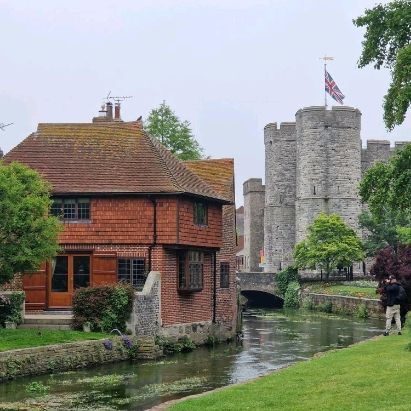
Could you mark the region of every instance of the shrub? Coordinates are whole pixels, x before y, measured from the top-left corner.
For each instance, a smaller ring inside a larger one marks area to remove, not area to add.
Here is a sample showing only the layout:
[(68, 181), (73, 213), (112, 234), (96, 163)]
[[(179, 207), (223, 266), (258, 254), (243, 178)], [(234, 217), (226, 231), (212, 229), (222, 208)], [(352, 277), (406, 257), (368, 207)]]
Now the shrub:
[(84, 322), (90, 322), (92, 331), (100, 331), (109, 332), (116, 328), (123, 332), (126, 330), (126, 323), (131, 313), (133, 304), (134, 290), (130, 285), (121, 283), (119, 284), (95, 287), (90, 287), (78, 289), (73, 296), (73, 325), (75, 329), (82, 329)]
[(357, 307), (356, 312), (356, 316), (359, 318), (365, 319), (368, 318), (369, 315), (368, 310), (365, 304), (361, 304)]
[(310, 297), (305, 297), (302, 302), (302, 308), (308, 310), (313, 310), (315, 309), (315, 305), (313, 299)]
[(284, 302), (284, 307), (287, 308), (299, 308), (299, 292), (300, 286), (298, 282), (294, 281), (290, 282), (285, 293)]
[(13, 322), (17, 324), (21, 324), (23, 320), (21, 306), (24, 302), (25, 296), (24, 292), (20, 291), (12, 293), (8, 295), (0, 295), (0, 325), (4, 325), (5, 321)]
[(288, 287), (291, 282), (297, 282), (299, 281), (298, 274), (298, 270), (292, 266), (290, 266), (285, 269), (279, 272), (275, 275), (275, 281), (278, 287), (281, 296), (285, 297), (286, 292)]
[(329, 301), (318, 305), (318, 310), (327, 313), (332, 313), (333, 309), (333, 306), (331, 301)]
[(161, 336), (157, 336), (155, 341), (158, 346), (163, 349), (164, 354), (172, 354), (182, 352), (188, 352), (193, 351), (196, 347), (195, 343), (191, 339), (187, 337), (182, 337), (177, 341)]

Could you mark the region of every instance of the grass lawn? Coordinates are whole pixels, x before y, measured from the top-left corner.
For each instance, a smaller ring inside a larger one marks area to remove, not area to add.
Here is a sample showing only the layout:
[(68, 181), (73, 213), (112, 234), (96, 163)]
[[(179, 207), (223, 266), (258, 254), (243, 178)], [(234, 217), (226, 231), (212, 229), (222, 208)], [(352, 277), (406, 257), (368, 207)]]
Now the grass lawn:
[(304, 287), (315, 293), (320, 293), (332, 295), (341, 295), (357, 297), (364, 298), (379, 299), (379, 294), (376, 294), (376, 287), (361, 287), (348, 285), (327, 283), (319, 283), (317, 284), (305, 284)]
[(218, 411), (241, 410), (262, 411), (266, 410), (319, 411), (345, 411), (349, 410), (364, 411), (409, 411), (411, 407), (411, 352), (405, 348), (411, 343), (411, 335), (409, 331), (405, 331), (402, 336), (392, 335), (388, 337), (379, 337), (344, 349), (326, 353), (318, 358), (296, 364), (288, 368), (251, 382), (229, 388), (194, 399), (183, 401), (167, 409), (174, 411), (187, 410), (214, 410)]
[(74, 331), (38, 329), (19, 329), (13, 330), (0, 328), (0, 352), (9, 350), (47, 345), (72, 342), (84, 340), (92, 340), (101, 339), (107, 337), (107, 334), (99, 333), (86, 333), (79, 331)]

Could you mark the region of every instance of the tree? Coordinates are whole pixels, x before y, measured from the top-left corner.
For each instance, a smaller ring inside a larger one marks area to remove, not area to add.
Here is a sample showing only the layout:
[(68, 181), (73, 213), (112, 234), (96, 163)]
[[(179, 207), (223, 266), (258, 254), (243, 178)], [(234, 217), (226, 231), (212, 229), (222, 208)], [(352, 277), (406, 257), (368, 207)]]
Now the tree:
[(16, 273), (20, 272), (37, 270), (42, 262), (56, 255), (59, 249), (58, 242), (58, 234), (61, 229), (61, 224), (57, 218), (48, 215), (51, 204), (49, 186), (36, 171), (18, 163), (8, 165), (0, 164), (0, 284), (10, 281)]
[(380, 214), (373, 214), (367, 211), (360, 214), (359, 219), (359, 224), (361, 228), (365, 230), (366, 235), (363, 241), (364, 248), (368, 256), (373, 256), (380, 250), (388, 246), (392, 248), (393, 252), (397, 254), (398, 248), (401, 244), (407, 244), (406, 239), (407, 231), (405, 226), (409, 223), (407, 215), (403, 212), (385, 207)]
[(145, 125), (145, 129), (151, 136), (156, 138), (168, 149), (181, 160), (197, 160), (203, 158), (202, 150), (192, 133), (189, 121), (180, 121), (180, 120), (166, 103), (164, 102), (157, 108), (151, 111)]
[(318, 269), (325, 270), (327, 279), (332, 270), (340, 266), (346, 267), (351, 265), (353, 261), (362, 261), (364, 254), (360, 240), (352, 229), (347, 226), (339, 215), (335, 214), (326, 215), (322, 212), (308, 228), (308, 234), (306, 238), (295, 246), (294, 253), (295, 266), (299, 268)]
[(358, 27), (367, 27), (364, 37), (362, 53), (357, 66), (362, 68), (369, 64), (374, 63), (374, 68), (379, 69), (383, 66), (391, 70), (392, 80), (384, 100), (384, 120), (388, 129), (392, 130), (395, 126), (403, 123), (408, 108), (411, 102), (411, 0), (396, 0), (384, 5), (380, 3), (371, 9), (366, 9), (364, 15), (352, 21)]
[(403, 316), (411, 307), (411, 245), (400, 245), (396, 254), (391, 247), (387, 247), (378, 251), (375, 257), (375, 261), (369, 273), (374, 276), (377, 281), (379, 281), (379, 291), (382, 292), (383, 280), (390, 275), (394, 275), (399, 280), (406, 290), (408, 303), (403, 307), (401, 307)]
[(374, 242), (379, 243), (379, 247), (375, 247), (375, 251), (388, 245), (393, 248), (395, 254), (399, 244), (405, 244), (409, 242), (411, 235), (410, 231), (411, 223), (411, 144), (407, 144), (406, 146), (397, 150), (393, 157), (386, 163), (378, 162), (368, 169), (360, 183), (359, 192), (362, 202), (368, 204), (369, 210), (368, 217), (363, 215), (364, 220), (359, 222), (370, 232), (370, 237)]

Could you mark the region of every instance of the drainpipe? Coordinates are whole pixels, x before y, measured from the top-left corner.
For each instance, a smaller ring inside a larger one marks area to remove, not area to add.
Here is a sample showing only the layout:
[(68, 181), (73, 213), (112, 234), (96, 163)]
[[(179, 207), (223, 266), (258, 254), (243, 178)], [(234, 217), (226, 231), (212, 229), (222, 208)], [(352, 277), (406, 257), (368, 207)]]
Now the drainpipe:
[(214, 251), (212, 255), (213, 255), (213, 317), (212, 321), (215, 325), (216, 321), (216, 303), (217, 305), (216, 296), (216, 286), (217, 270), (216, 255), (216, 251)]
[(157, 211), (157, 206), (156, 199), (150, 196), (149, 199), (152, 202), (153, 206), (153, 239), (152, 244), (149, 245), (148, 252), (148, 258), (149, 262), (148, 271), (151, 272), (152, 268), (152, 250), (157, 243), (157, 217), (156, 219)]

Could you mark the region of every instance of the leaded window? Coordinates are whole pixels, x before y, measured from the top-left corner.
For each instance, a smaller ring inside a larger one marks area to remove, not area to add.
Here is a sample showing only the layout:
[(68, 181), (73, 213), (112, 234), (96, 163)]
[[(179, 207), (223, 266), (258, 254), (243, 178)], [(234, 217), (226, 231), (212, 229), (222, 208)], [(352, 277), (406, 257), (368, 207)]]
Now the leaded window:
[(55, 216), (62, 219), (66, 221), (81, 220), (90, 220), (90, 200), (85, 198), (66, 198), (64, 199), (54, 199), (50, 211), (51, 215)]
[(145, 271), (145, 258), (135, 258), (131, 259), (119, 258), (118, 261), (118, 280), (121, 282), (125, 282), (130, 284), (134, 287), (138, 289), (142, 290), (144, 286), (146, 278)]
[(230, 266), (228, 262), (221, 262), (220, 265), (220, 288), (229, 288), (229, 276)]
[(204, 202), (195, 202), (194, 205), (194, 224), (201, 226), (207, 226), (208, 222), (208, 215), (207, 204)]
[(203, 286), (203, 275), (204, 257), (204, 253), (200, 251), (187, 251), (185, 252), (180, 252), (178, 255), (178, 284), (179, 290), (184, 291), (198, 291), (202, 290)]

